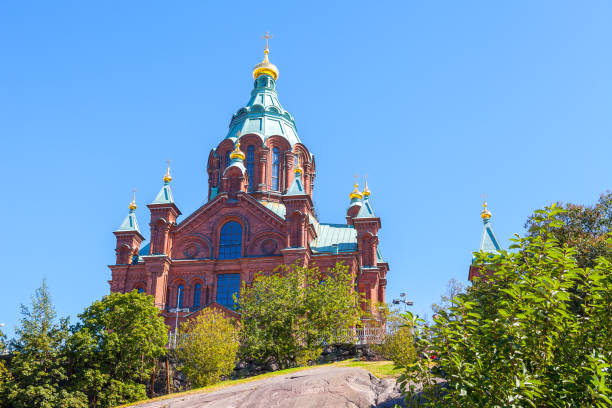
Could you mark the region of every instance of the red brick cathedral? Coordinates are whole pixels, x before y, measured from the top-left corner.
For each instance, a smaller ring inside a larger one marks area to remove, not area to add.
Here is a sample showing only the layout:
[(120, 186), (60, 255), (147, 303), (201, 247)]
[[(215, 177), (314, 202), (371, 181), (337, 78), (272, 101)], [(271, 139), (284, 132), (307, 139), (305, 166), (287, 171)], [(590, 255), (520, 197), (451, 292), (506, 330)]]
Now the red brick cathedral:
[(148, 206), (150, 214), (150, 242), (143, 246), (145, 238), (139, 229), (133, 200), (127, 217), (116, 232), (116, 264), (110, 266), (113, 278), (109, 281), (112, 293), (136, 290), (153, 295), (167, 322), (173, 326), (177, 306), (180, 320), (193, 316), (206, 307), (222, 307), (230, 313), (235, 309), (233, 297), (242, 282), (251, 282), (257, 272), (271, 272), (280, 264), (292, 264), (296, 262), (325, 270), (340, 262), (348, 265), (355, 278), (358, 290), (373, 304), (385, 301), (386, 276), (389, 266), (380, 256), (378, 233), (382, 223), (373, 211), (366, 182), (365, 191), (359, 191), (357, 184), (351, 193), (345, 223), (333, 224), (320, 222), (314, 210), (312, 195), (316, 173), (315, 158), (299, 137), (293, 116), (280, 105), (276, 88), (279, 70), (269, 60), (266, 46), (264, 60), (253, 69), (254, 85), (248, 103), (232, 116), (227, 135), (209, 154), (207, 166), (209, 186), (207, 203), (183, 219), (174, 199), (170, 184), (172, 179), (168, 168), (161, 191)]

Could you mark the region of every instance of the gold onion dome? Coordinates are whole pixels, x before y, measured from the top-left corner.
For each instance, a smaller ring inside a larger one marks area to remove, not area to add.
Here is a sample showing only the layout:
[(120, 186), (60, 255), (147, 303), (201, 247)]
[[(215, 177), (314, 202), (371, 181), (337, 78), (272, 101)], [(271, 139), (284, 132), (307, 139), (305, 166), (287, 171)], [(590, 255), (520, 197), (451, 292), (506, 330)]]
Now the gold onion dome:
[(491, 218), (491, 213), (487, 208), (487, 203), (485, 202), (483, 202), (483, 210), (481, 213), (481, 217), (483, 220), (487, 220)]
[(298, 167), (295, 168), (294, 172), (297, 174), (301, 174), (303, 173), (303, 169), (302, 168), (298, 166)]
[(243, 161), (245, 160), (245, 156), (243, 152), (240, 149), (240, 144), (241, 143), (237, 142), (234, 149), (231, 153), (230, 155), (230, 159), (235, 159), (235, 158), (239, 159)]
[(279, 72), (278, 68), (273, 64), (269, 62), (268, 54), (269, 50), (267, 46), (264, 51), (264, 58), (262, 62), (254, 66), (253, 71), (253, 78), (255, 79), (262, 75), (269, 75), (275, 80), (278, 78)]
[(163, 177), (163, 181), (166, 183), (170, 183), (168, 182), (172, 181), (172, 177), (170, 175), (170, 168), (168, 164), (166, 175)]
[(132, 202), (129, 204), (129, 208), (130, 210), (134, 210), (138, 207), (137, 206), (135, 202), (135, 192), (134, 190)]
[(354, 185), (354, 189), (350, 194), (349, 196), (351, 200), (356, 199), (362, 199), (363, 196), (361, 192), (359, 191), (357, 182)]

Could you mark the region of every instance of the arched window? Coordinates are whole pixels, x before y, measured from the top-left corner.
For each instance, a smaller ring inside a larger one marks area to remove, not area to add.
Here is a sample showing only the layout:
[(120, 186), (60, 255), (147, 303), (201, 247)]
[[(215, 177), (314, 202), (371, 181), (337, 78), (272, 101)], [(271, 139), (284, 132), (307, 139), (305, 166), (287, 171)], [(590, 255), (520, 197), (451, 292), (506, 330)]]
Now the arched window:
[(177, 307), (179, 308), (183, 308), (183, 301), (184, 287), (182, 284), (178, 286), (177, 293)]
[(249, 145), (247, 148), (246, 166), (247, 170), (248, 177), (249, 183), (249, 190), (253, 190), (254, 184), (254, 154), (255, 148), (253, 145)]
[(272, 164), (271, 183), (271, 189), (279, 192), (279, 177), (280, 157), (279, 150), (276, 146), (273, 150)]
[(224, 167), (227, 168), (229, 166), (230, 162), (230, 157), (231, 151), (227, 151), (225, 157)]
[(199, 283), (195, 285), (194, 292), (193, 307), (200, 307), (201, 291), (201, 283), (200, 285)]
[(238, 222), (230, 221), (223, 226), (220, 233), (219, 252), (219, 259), (233, 259), (240, 258), (241, 254), (242, 232), (242, 227)]
[(226, 307), (231, 310), (235, 310), (237, 306), (233, 299), (234, 293), (237, 297), (239, 293), (240, 279), (240, 274), (222, 274), (218, 275), (217, 282), (217, 292), (216, 301), (217, 303)]

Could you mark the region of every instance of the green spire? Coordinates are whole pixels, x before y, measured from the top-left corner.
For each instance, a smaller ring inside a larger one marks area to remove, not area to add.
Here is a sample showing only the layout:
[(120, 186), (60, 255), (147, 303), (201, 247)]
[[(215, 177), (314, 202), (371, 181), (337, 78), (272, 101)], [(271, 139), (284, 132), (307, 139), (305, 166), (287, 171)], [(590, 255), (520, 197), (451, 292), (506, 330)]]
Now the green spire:
[(362, 205), (356, 217), (354, 218), (374, 218), (376, 217), (374, 213), (373, 209), (369, 201), (369, 198), (371, 193), (368, 187), (367, 182), (367, 178), (366, 178), (364, 191), (362, 193), (363, 198), (362, 201)]
[(169, 172), (171, 167), (169, 165), (170, 161), (168, 161), (168, 165), (166, 174), (163, 178), (164, 184), (154, 200), (151, 204), (170, 204), (174, 203), (172, 192), (170, 186), (170, 182), (172, 179)]
[(295, 177), (290, 187), (287, 191), (285, 195), (288, 196), (305, 195), (306, 193), (304, 189), (302, 178), (302, 174), (303, 170), (299, 167), (295, 169)]
[(481, 213), (481, 217), (484, 225), (482, 238), (481, 240), (480, 251), (491, 253), (498, 253), (501, 251), (501, 247), (493, 231), (491, 223), (491, 214), (488, 210), (486, 201), (483, 204), (484, 209)]
[(135, 191), (134, 189), (133, 199), (129, 206), (129, 212), (125, 219), (116, 231), (116, 232), (129, 231), (135, 231), (140, 233), (138, 223), (136, 217), (135, 211), (137, 207), (135, 203)]

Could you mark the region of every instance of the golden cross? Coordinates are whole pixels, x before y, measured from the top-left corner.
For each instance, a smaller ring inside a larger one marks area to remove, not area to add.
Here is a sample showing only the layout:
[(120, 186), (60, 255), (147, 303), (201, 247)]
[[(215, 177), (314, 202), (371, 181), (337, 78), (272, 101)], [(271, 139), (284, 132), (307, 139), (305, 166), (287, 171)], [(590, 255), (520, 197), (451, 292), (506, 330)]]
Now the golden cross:
[(170, 167), (171, 160), (169, 159), (166, 161), (167, 165), (168, 170)]
[(265, 39), (266, 43), (266, 49), (270, 48), (268, 46), (268, 40), (274, 37), (272, 35), (271, 36), (267, 30), (265, 34), (265, 35), (260, 38)]

